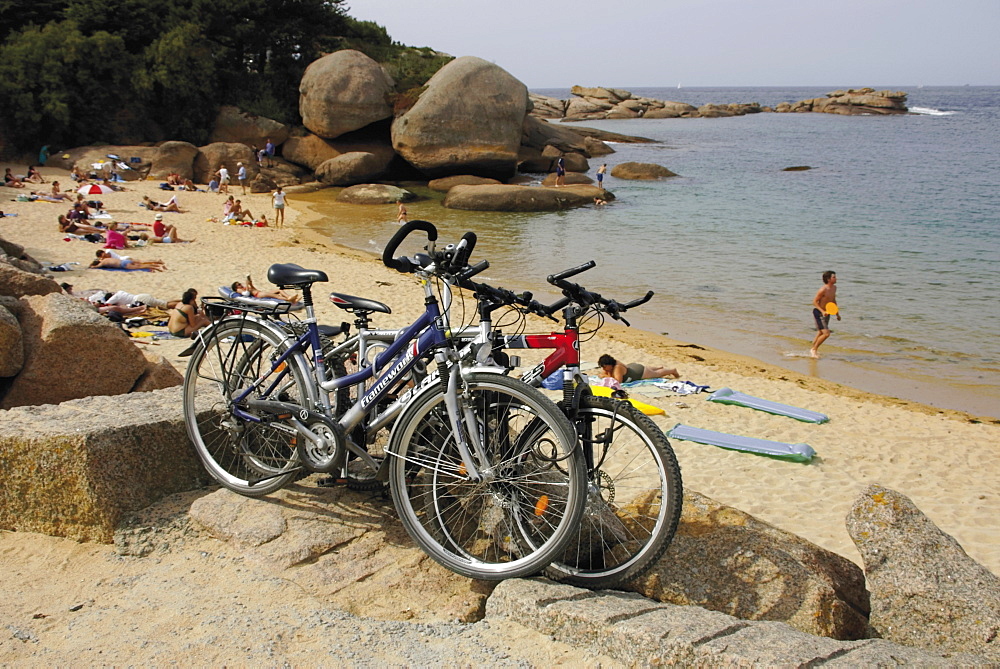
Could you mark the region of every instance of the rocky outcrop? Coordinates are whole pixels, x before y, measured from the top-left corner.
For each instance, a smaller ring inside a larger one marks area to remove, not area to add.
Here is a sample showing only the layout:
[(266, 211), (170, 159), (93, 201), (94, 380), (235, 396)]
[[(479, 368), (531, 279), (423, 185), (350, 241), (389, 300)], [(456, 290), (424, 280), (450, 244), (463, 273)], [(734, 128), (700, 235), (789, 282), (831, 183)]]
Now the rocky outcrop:
[(354, 204), (390, 204), (400, 201), (411, 201), (416, 197), (412, 192), (395, 186), (379, 184), (362, 184), (346, 188), (337, 196), (337, 201)]
[(179, 174), (184, 179), (195, 179), (194, 164), (199, 152), (199, 148), (189, 142), (175, 141), (168, 141), (159, 146), (157, 154), (153, 159), (149, 175), (154, 178), (164, 178), (173, 173)]
[(392, 109), (389, 103), (389, 97), (394, 91), (395, 83), (379, 64), (360, 52), (352, 50), (341, 50), (322, 57), (308, 66), (300, 83), (300, 98), (299, 107), (305, 127), (322, 138), (333, 138), (364, 127), (375, 122), (392, 117)]
[[(193, 521), (258, 564), (265, 565), (307, 592), (351, 613), (385, 619), (404, 620), (415, 617), (425, 621), (453, 621), (472, 622), (479, 619), (493, 585), (463, 578), (441, 567), (414, 545), (389, 505), (366, 502), (371, 497), (342, 488), (290, 487), (261, 500), (242, 497), (223, 489), (196, 500), (189, 511)], [(365, 510), (363, 524), (356, 521), (358, 508)]]
[[(595, 181), (585, 174), (578, 172), (568, 171), (565, 175), (563, 181), (564, 185), (570, 185), (591, 184)], [(555, 186), (557, 178), (556, 174), (552, 173), (546, 176), (541, 182), (543, 186)]]
[(15, 316), (4, 305), (0, 304), (0, 377), (13, 377), (22, 369), (24, 362), (24, 353), (23, 338), (19, 322)]
[(194, 180), (198, 183), (207, 183), (222, 165), (227, 168), (230, 174), (232, 184), (236, 184), (237, 163), (241, 161), (248, 171), (248, 180), (252, 180), (258, 172), (257, 161), (249, 146), (239, 143), (216, 142), (200, 147), (194, 162)]
[(907, 93), (899, 91), (876, 91), (870, 87), (861, 89), (839, 90), (828, 93), (826, 97), (803, 100), (795, 103), (783, 103), (776, 106), (775, 111), (796, 113), (813, 112), (847, 115), (863, 115), (868, 114), (881, 115), (904, 114), (909, 111), (906, 105)]
[(392, 145), (399, 155), (427, 176), (432, 178), (457, 174), (474, 174), (503, 180), (513, 175), (516, 168), (524, 118), (528, 107), (527, 87), (503, 69), (482, 59), (466, 56), (449, 62), (431, 78), (416, 103), (392, 123)]
[(595, 198), (610, 200), (614, 198), (610, 192), (596, 186), (580, 185), (570, 185), (560, 188), (511, 185), (472, 185), (468, 186), (457, 186), (449, 190), (442, 204), (447, 208), (480, 211), (551, 211), (593, 204)]
[(498, 185), (501, 183), (497, 180), (471, 175), (457, 175), (433, 180), (428, 183), (428, 187), (432, 190), (439, 192), (448, 192), (452, 187), (460, 185)]
[(342, 154), (323, 162), (315, 171), (316, 177), (325, 184), (336, 186), (349, 186), (369, 182), (378, 178), (383, 175), (388, 167), (390, 160), (369, 152), (350, 152)]
[(225, 105), (220, 107), (209, 140), (210, 142), (241, 143), (252, 147), (263, 148), (269, 139), (278, 147), (289, 137), (290, 126), (271, 119), (242, 111), (235, 106)]
[(23, 263), (18, 263), (16, 259), (11, 259), (6, 256), (0, 256), (0, 295), (19, 297), (26, 295), (43, 295), (61, 292), (61, 288), (57, 282), (41, 273), (40, 265), (34, 272), (23, 268)]
[(52, 404), (93, 395), (116, 395), (129, 393), (146, 370), (146, 359), (122, 330), (102, 317), (80, 300), (60, 293), (53, 293), (48, 295), (23, 297), (20, 301), (23, 306), (18, 317), (24, 342), (24, 363), (20, 372), (13, 380), (0, 406), (5, 409), (27, 405)]
[(805, 540), (695, 492), (685, 491), (682, 515), (677, 533), (665, 554), (650, 571), (625, 587), (654, 600), (718, 611), (745, 620), (767, 620), (783, 622), (807, 633), (839, 639), (865, 639), (868, 629), (868, 599), (864, 573), (854, 564)]
[(511, 579), (498, 584), (486, 604), (486, 620), (499, 625), (515, 622), (540, 632), (558, 641), (607, 655), (629, 667), (679, 666), (684, 667), (889, 667), (902, 665), (927, 667), (948, 666), (982, 666), (986, 660), (975, 655), (927, 652), (878, 639), (858, 641), (840, 641), (804, 633), (781, 623), (743, 621), (724, 614), (695, 607), (653, 603), (635, 594), (606, 591), (595, 592), (538, 579)]
[(878, 485), (869, 485), (856, 500), (847, 518), (847, 528), (863, 558), (871, 595), (871, 626), (881, 637), (899, 643), (936, 651), (962, 651), (975, 653), (1000, 663), (1000, 578), (971, 559), (954, 539), (943, 532), (904, 495)]
[(41, 533), (84, 541), (112, 542), (115, 528), (125, 514), (142, 508), (170, 494), (204, 485), (205, 473), (189, 442), (184, 424), (180, 388), (135, 394), (122, 397), (89, 397), (39, 409), (24, 407), (0, 412), (0, 500), (0, 529)]
[(390, 143), (388, 125), (379, 124), (357, 132), (347, 134), (332, 140), (327, 140), (311, 133), (299, 132), (288, 139), (283, 148), (283, 154), (286, 159), (314, 171), (326, 161), (348, 153), (360, 152), (373, 154), (382, 163), (388, 166), (396, 155)]
[(651, 163), (629, 162), (616, 164), (611, 170), (611, 175), (617, 178), (635, 180), (653, 180), (663, 178), (676, 177), (677, 175), (665, 167)]
[(141, 352), (147, 361), (146, 370), (138, 379), (132, 389), (132, 393), (150, 392), (156, 390), (180, 386), (183, 382), (183, 376), (168, 360), (160, 355), (144, 349)]
[(641, 118), (653, 119), (672, 118), (719, 118), (774, 111), (781, 112), (818, 112), (857, 115), (862, 114), (895, 114), (906, 113), (906, 92), (876, 91), (870, 88), (831, 92), (824, 98), (816, 98), (793, 103), (781, 103), (773, 109), (756, 103), (712, 103), (697, 107), (683, 102), (667, 101), (635, 96), (631, 92), (619, 89), (574, 87), (570, 90), (575, 97), (564, 101), (533, 94), (531, 115), (540, 119), (561, 119), (567, 121), (581, 121), (599, 119), (618, 119)]

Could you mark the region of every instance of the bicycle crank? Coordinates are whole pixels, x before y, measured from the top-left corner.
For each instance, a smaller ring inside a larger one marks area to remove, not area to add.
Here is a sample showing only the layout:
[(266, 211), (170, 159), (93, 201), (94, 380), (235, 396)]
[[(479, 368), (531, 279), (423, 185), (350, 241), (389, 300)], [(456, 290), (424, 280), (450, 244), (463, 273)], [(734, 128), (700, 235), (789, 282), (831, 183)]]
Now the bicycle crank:
[(303, 467), (310, 472), (328, 474), (333, 472), (343, 466), (346, 452), (345, 437), (339, 425), (324, 415), (290, 403), (266, 400), (248, 400), (247, 407), (272, 414), (279, 420), (284, 420), (294, 427), (300, 438), (295, 440), (297, 454)]

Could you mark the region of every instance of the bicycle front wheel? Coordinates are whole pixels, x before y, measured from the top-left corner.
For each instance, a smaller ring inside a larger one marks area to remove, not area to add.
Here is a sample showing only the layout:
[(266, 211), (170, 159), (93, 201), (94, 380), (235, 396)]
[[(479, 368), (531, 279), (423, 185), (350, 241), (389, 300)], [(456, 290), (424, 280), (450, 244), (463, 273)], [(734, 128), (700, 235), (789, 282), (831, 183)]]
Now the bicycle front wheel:
[(588, 496), (582, 520), (568, 546), (545, 573), (551, 578), (587, 588), (608, 588), (642, 575), (663, 554), (675, 534), (681, 511), (683, 494), (680, 467), (666, 437), (654, 422), (627, 403), (603, 397), (585, 396), (582, 400), (576, 419), (582, 447), (593, 455), (588, 475)]
[(198, 455), (209, 474), (225, 487), (245, 496), (256, 497), (274, 492), (294, 480), (301, 471), (296, 449), (294, 431), (264, 414), (248, 410), (245, 403), (239, 408), (253, 415), (256, 421), (234, 415), (236, 398), (253, 385), (249, 398), (277, 400), (307, 407), (314, 406), (312, 385), (308, 381), (308, 364), (301, 354), (290, 355), (275, 371), (271, 369), (273, 362), (287, 346), (287, 338), (281, 331), (258, 322), (241, 318), (234, 318), (222, 322), (206, 335), (203, 342), (191, 356), (184, 380), (183, 401), (186, 428)]
[(476, 415), (476, 425), (465, 425), (464, 429), (478, 431), (488, 461), (479, 464), (480, 481), (470, 480), (445, 408), (443, 392), (431, 392), (415, 399), (400, 416), (389, 443), (391, 493), (405, 530), (424, 551), (445, 567), (470, 578), (493, 580), (526, 576), (541, 572), (572, 538), (584, 507), (586, 481), (585, 467), (576, 445), (576, 435), (566, 416), (539, 391), (519, 381), (498, 374), (468, 374), (462, 398)]

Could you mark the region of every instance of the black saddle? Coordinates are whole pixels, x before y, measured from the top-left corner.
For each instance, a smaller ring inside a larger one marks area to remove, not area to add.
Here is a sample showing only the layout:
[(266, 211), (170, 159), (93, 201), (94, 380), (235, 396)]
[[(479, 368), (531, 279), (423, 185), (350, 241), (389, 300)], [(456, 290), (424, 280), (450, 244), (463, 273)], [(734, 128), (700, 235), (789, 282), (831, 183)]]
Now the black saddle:
[(318, 270), (313, 270), (305, 269), (298, 265), (289, 263), (290, 264), (274, 264), (268, 269), (267, 277), (270, 282), (280, 287), (301, 287), (317, 282), (327, 282), (328, 278), (325, 272)]
[(379, 312), (388, 314), (392, 313), (390, 308), (386, 305), (380, 302), (340, 293), (331, 292), (329, 296), (331, 303), (340, 308), (351, 313), (364, 313)]

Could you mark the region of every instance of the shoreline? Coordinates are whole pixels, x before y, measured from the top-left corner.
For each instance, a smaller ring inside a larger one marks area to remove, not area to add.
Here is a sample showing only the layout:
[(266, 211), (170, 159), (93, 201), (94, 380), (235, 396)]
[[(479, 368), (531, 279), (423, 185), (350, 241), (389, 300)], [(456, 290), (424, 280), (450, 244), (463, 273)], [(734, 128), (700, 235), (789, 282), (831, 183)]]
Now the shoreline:
[[(860, 556), (846, 530), (844, 519), (858, 493), (873, 482), (905, 494), (944, 531), (956, 538), (970, 556), (995, 573), (1000, 573), (1000, 520), (990, 511), (1000, 505), (1000, 467), (993, 457), (1000, 437), (1000, 421), (978, 418), (967, 413), (869, 393), (841, 384), (802, 375), (755, 359), (645, 331), (609, 324), (583, 346), (585, 365), (606, 352), (623, 361), (676, 365), (682, 378), (717, 389), (727, 387), (754, 396), (827, 414), (831, 421), (818, 426), (745, 408), (704, 401), (706, 396), (632, 392), (638, 400), (663, 408), (666, 413), (652, 418), (666, 432), (677, 424), (788, 443), (808, 443), (819, 455), (809, 464), (791, 463), (674, 439), (670, 441), (681, 465), (685, 487), (736, 508), (861, 564)], [(264, 286), (267, 266), (280, 261), (325, 270), (330, 280), (316, 289), (317, 318), (326, 324), (354, 320), (323, 297), (330, 290), (362, 296), (391, 305), (392, 314), (380, 314), (375, 326), (390, 328), (405, 325), (423, 309), (416, 279), (385, 268), (373, 253), (344, 248), (311, 226), (315, 218), (306, 201), (290, 196), (285, 229), (227, 226), (208, 220), (219, 213), (225, 196), (206, 193), (180, 193), (180, 203), (187, 213), (164, 215), (191, 244), (160, 244), (126, 251), (138, 259), (162, 258), (169, 269), (163, 272), (109, 272), (79, 269), (52, 275), (81, 289), (100, 287), (175, 299), (188, 287), (196, 287), (203, 296), (216, 295), (216, 287), (251, 274)], [(21, 191), (4, 187), (3, 210), (19, 216), (0, 219), (0, 237), (22, 245), (38, 262), (89, 262), (98, 246), (82, 241), (64, 242), (54, 220), (66, 207), (44, 203), (8, 202)], [(161, 192), (155, 182), (128, 182), (129, 192), (104, 196), (105, 207), (117, 221), (152, 222), (153, 214), (136, 206), (144, 193), (156, 199)], [(178, 357), (188, 340), (161, 340), (139, 344), (162, 355), (183, 373), (187, 359)], [(268, 193), (241, 197), (254, 214), (264, 210), (272, 218)], [(64, 171), (43, 168), (43, 176), (67, 181)], [(536, 331), (552, 329), (539, 321)], [(537, 359), (524, 355), (525, 367)]]

